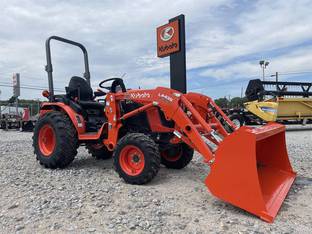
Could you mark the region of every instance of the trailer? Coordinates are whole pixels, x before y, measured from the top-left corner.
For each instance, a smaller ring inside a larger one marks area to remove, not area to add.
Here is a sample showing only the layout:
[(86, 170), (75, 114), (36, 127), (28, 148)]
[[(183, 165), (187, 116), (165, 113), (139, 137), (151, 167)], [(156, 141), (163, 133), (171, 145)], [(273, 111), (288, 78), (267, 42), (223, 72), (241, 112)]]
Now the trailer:
[(254, 80), (250, 80), (245, 93), (248, 101), (244, 103), (244, 108), (240, 109), (232, 110), (229, 114), (230, 119), (234, 122), (241, 125), (254, 123), (261, 124), (268, 122), (279, 122), (285, 124), (303, 124), (312, 123), (312, 83), (306, 82), (271, 81), (261, 81), (259, 78)]
[(6, 130), (13, 129), (24, 131), (32, 131), (38, 118), (37, 116), (31, 116), (30, 113), (30, 109), (28, 108), (19, 107), (7, 106), (1, 106), (0, 109), (0, 129)]

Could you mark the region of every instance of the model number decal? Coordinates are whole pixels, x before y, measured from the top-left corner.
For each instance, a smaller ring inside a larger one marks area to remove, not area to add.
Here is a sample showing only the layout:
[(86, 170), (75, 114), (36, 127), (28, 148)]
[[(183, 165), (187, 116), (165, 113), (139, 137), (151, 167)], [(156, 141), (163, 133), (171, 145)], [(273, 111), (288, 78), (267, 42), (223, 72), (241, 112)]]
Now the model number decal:
[(158, 93), (160, 94), (157, 95), (161, 98), (165, 99), (167, 101), (172, 102), (173, 100), (173, 98), (165, 94)]

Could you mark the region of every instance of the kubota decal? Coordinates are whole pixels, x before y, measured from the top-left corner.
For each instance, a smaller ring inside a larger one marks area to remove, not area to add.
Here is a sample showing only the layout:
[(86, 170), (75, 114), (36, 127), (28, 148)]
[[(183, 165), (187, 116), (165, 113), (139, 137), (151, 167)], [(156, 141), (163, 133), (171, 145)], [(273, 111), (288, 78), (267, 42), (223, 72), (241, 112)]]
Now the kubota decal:
[(174, 33), (174, 28), (170, 26), (169, 26), (165, 28), (161, 31), (160, 36), (161, 40), (166, 41), (170, 40), (173, 37)]
[(165, 25), (164, 25), (157, 28), (157, 53), (158, 57), (164, 57), (172, 53), (180, 51), (179, 27), (179, 22), (180, 21), (176, 20)]
[(130, 98), (134, 99), (149, 98), (151, 97), (151, 94), (146, 92), (142, 93), (132, 93), (130, 94)]

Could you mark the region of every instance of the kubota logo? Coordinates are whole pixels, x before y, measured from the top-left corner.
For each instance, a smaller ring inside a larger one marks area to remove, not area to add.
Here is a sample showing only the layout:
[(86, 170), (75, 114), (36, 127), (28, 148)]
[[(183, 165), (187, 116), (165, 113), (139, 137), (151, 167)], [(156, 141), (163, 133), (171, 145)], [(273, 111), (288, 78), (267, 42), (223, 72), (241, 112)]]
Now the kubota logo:
[(161, 31), (160, 36), (161, 40), (166, 41), (168, 41), (173, 37), (174, 33), (174, 28), (170, 26), (169, 26), (165, 28)]
[(177, 52), (180, 50), (179, 41), (179, 21), (177, 20), (161, 26), (157, 28), (157, 56), (160, 57), (164, 57), (172, 53)]
[(148, 93), (144, 92), (145, 93), (132, 93), (130, 94), (130, 98), (134, 99), (149, 98), (152, 96)]

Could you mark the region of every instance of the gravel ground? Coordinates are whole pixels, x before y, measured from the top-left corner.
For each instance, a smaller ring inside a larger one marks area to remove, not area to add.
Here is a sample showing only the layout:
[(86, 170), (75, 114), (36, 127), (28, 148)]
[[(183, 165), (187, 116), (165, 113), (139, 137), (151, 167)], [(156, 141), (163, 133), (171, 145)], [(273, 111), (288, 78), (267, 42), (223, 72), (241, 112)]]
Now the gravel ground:
[(208, 172), (207, 167), (198, 154), (186, 169), (180, 170), (161, 169), (157, 177), (149, 185), (139, 186), (129, 185), (121, 181), (113, 169), (111, 160), (104, 161), (94, 160), (82, 147), (74, 161), (68, 168), (61, 170), (53, 170), (45, 169), (36, 162), (31, 145), (31, 133), (8, 132), (0, 131), (0, 233), (33, 233), (34, 229), (38, 233), (107, 233), (128, 232), (141, 233), (145, 232), (158, 233), (162, 232), (169, 233), (269, 233), (311, 233), (312, 225), (312, 162), (312, 128), (293, 127), (286, 133), (289, 154), (294, 168), (298, 173), (298, 177), (273, 224), (269, 224), (237, 208), (220, 201), (209, 194), (203, 182)]

